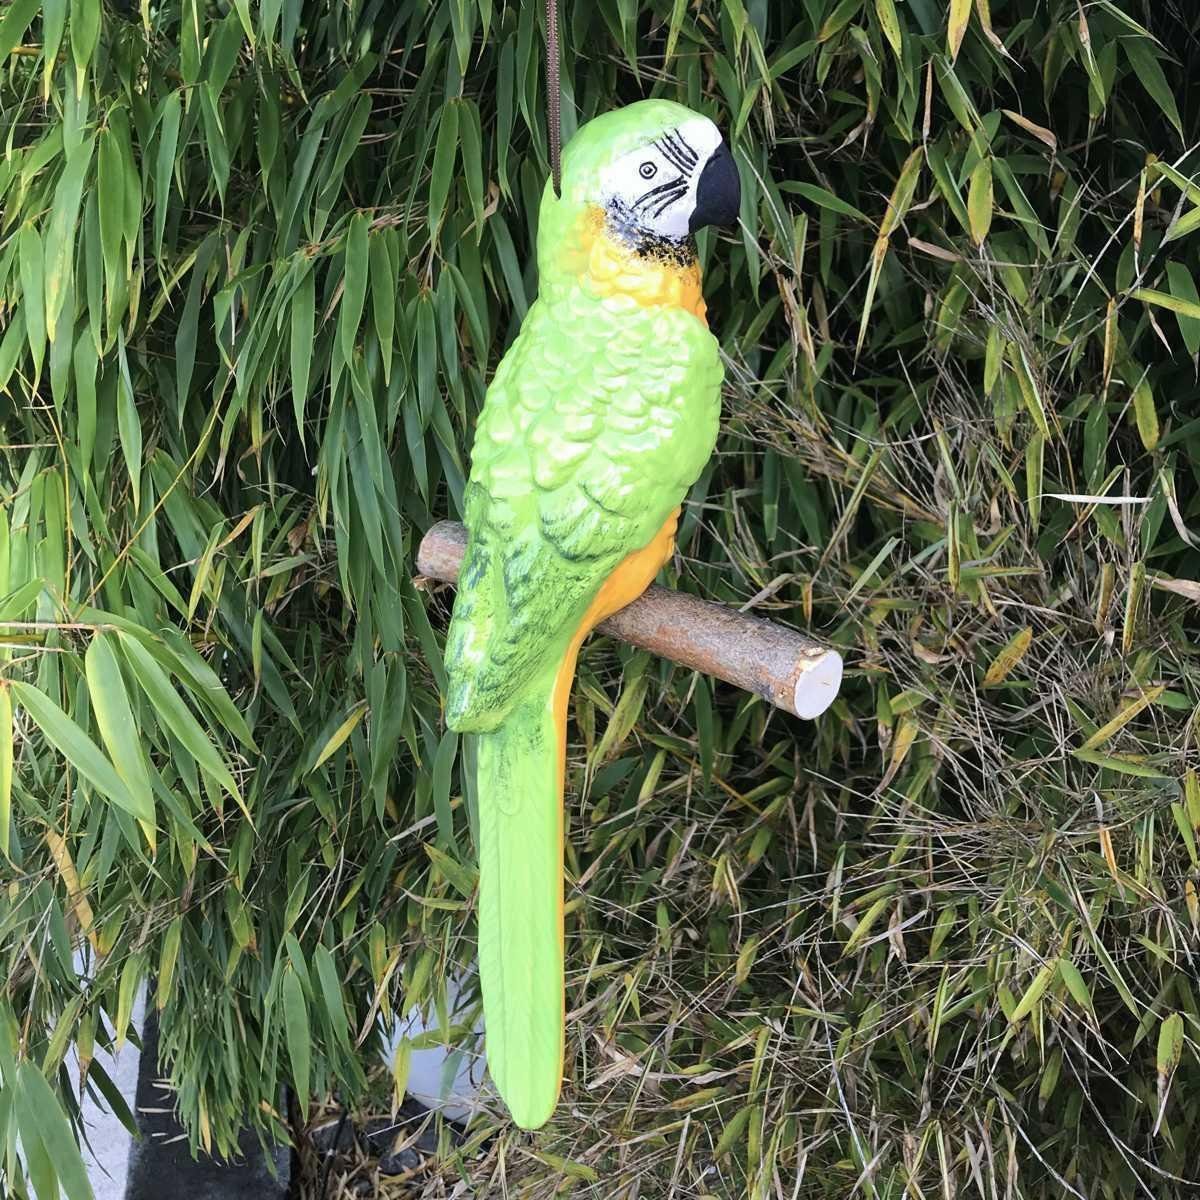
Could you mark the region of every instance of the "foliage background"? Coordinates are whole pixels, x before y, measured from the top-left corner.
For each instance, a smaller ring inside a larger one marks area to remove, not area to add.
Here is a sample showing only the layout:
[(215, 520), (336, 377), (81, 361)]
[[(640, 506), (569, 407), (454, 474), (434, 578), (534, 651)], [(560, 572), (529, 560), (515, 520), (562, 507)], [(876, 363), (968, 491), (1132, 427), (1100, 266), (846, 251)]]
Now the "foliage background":
[[(723, 441), (688, 505), (672, 582), (813, 630), (848, 656), (844, 696), (815, 726), (603, 641), (586, 653), (576, 695), (569, 811), (569, 1080), (556, 1122), (528, 1144), (494, 1114), (439, 1169), (486, 1195), (517, 1184), (584, 1195), (1177, 1196), (1195, 1187), (1200, 1114), (1196, 748), (1200, 458), (1196, 15), (1192, 5), (1146, 0), (700, 0), (594, 0), (563, 11), (565, 123), (650, 93), (676, 96), (717, 116), (734, 142), (745, 182), (741, 231), (703, 244), (711, 317), (729, 360)], [(473, 419), (489, 376), (536, 290), (532, 223), (546, 175), (540, 4), (468, 0), (7, 1), (0, 9), (0, 736), (1, 1170), (12, 1193), (85, 1195), (68, 1128), (80, 1083), (63, 1056), (125, 1037), (136, 985), (150, 978), (181, 1111), (199, 1147), (228, 1150), (241, 1126), (280, 1136), (279, 1084), (366, 1104), (377, 1019), (422, 1004), (451, 1041), (469, 1033), (450, 1017), (445, 980), (472, 961), (474, 864), (455, 741), (440, 725), (438, 648), (449, 596), (422, 596), (410, 580), (415, 542), (433, 519), (457, 513)], [(96, 1065), (85, 1085), (113, 1098)]]

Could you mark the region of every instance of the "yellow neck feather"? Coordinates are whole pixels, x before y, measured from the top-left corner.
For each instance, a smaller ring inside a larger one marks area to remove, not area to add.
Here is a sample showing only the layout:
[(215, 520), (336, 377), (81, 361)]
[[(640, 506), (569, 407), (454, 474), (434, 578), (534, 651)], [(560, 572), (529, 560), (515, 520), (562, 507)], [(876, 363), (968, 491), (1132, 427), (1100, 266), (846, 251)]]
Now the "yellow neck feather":
[(582, 216), (577, 247), (572, 255), (572, 266), (588, 292), (601, 297), (620, 295), (627, 296), (643, 307), (665, 306), (682, 308), (706, 323), (706, 308), (702, 294), (700, 270), (697, 263), (681, 264), (665, 257), (655, 258), (637, 254), (626, 246), (610, 238), (606, 232), (603, 211), (597, 206), (589, 206)]

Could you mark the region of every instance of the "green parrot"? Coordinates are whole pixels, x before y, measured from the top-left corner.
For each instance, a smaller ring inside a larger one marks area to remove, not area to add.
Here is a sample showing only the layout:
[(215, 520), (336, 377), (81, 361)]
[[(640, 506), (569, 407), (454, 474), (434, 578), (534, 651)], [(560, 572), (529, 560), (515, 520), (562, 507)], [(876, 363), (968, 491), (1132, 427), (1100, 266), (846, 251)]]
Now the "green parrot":
[(548, 183), (541, 203), (537, 244), (540, 292), (490, 384), (475, 435), (464, 509), (469, 538), (447, 641), (448, 726), (477, 736), (476, 790), (479, 808), (478, 953), (487, 1059), (493, 1080), (518, 1125), (535, 1129), (547, 1121), (556, 1106), (563, 1072), (564, 998), (562, 803), (567, 706), (578, 647), (593, 626), (640, 595), (671, 555), (678, 508), (712, 453), (717, 434), (723, 372), (716, 340), (706, 325), (694, 231), (706, 225), (736, 223), (741, 199), (733, 157), (714, 122), (674, 102), (649, 99), (600, 116), (580, 128), (563, 152), (560, 198)]

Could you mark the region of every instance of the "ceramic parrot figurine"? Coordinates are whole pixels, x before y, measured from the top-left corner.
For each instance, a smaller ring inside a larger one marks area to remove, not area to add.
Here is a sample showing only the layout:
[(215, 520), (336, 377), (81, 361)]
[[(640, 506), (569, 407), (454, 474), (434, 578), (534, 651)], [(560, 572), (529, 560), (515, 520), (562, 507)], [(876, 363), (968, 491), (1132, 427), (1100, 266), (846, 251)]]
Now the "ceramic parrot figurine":
[(694, 232), (705, 225), (736, 223), (741, 192), (735, 163), (714, 122), (674, 102), (650, 99), (600, 116), (583, 126), (564, 149), (560, 198), (548, 183), (541, 203), (537, 244), (540, 292), (492, 380), (477, 427), (464, 508), (469, 537), (447, 644), (449, 727), (476, 735), (479, 832), (478, 952), (487, 1057), (492, 1077), (516, 1122), (527, 1129), (543, 1125), (556, 1105), (563, 1071), (564, 1015), (562, 828), (566, 713), (579, 645), (593, 626), (640, 595), (671, 555), (679, 507), (715, 448), (723, 372), (716, 340), (707, 327)]

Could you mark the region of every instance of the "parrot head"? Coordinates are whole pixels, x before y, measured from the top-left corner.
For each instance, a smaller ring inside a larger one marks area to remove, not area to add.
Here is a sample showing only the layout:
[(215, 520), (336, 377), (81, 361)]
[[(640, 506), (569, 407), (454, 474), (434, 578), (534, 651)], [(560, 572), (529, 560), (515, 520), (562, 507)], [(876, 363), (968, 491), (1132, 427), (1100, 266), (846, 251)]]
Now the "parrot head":
[(740, 180), (732, 155), (713, 120), (668, 100), (646, 100), (601, 115), (584, 124), (566, 146), (563, 154), (561, 199), (548, 186), (543, 205), (538, 257), (543, 274), (582, 274), (591, 266), (593, 276), (612, 271), (626, 281), (644, 271), (661, 273), (664, 268), (694, 272), (696, 260), (695, 231), (709, 225), (736, 225), (740, 204)]

